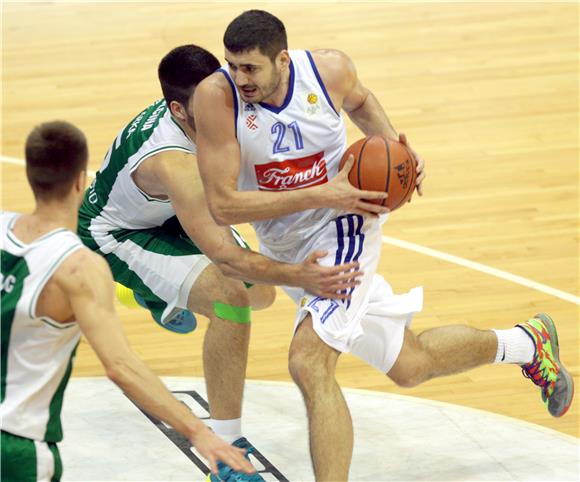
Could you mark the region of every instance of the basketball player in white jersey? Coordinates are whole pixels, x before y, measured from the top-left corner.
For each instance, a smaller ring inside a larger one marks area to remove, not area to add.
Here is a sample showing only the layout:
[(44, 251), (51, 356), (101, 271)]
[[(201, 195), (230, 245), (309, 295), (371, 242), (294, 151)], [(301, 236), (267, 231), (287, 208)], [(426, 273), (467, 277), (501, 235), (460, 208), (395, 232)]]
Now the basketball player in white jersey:
[[(336, 293), (337, 287), (348, 289), (355, 286), (356, 260), (341, 267), (322, 267), (316, 261), (325, 251), (315, 252), (299, 263), (291, 264), (273, 260), (250, 250), (234, 230), (216, 225), (209, 212), (196, 165), (195, 125), (193, 121), (192, 100), (195, 86), (219, 67), (219, 62), (211, 53), (196, 45), (184, 45), (173, 49), (161, 60), (158, 73), (164, 96), (147, 107), (123, 128), (113, 142), (94, 181), (86, 192), (79, 214), (79, 235), (86, 245), (105, 257), (116, 281), (132, 289), (160, 325), (178, 332), (190, 331), (191, 311), (207, 316), (210, 321), (204, 340), (204, 371), (211, 417), (209, 424), (217, 434), (241, 448), (253, 449), (242, 435), (241, 419), (243, 391), (250, 331), (250, 308), (259, 309), (269, 306), (274, 300), (274, 287), (248, 283), (289, 284), (305, 288), (322, 296), (341, 297), (349, 295)], [(220, 477), (225, 480), (263, 480), (259, 474), (252, 474), (251, 479), (220, 464)]]
[(1, 481), (7, 482), (59, 481), (62, 473), (62, 465), (57, 446), (63, 436), (60, 416), (64, 393), (72, 369), (73, 359), (82, 332), (96, 352), (110, 378), (137, 404), (152, 415), (172, 426), (184, 435), (209, 462), (213, 472), (219, 459), (249, 474), (255, 471), (241, 450), (220, 439), (167, 390), (162, 383), (132, 351), (124, 334), (113, 305), (114, 291), (111, 272), (105, 260), (84, 246), (76, 234), (78, 208), (84, 193), (88, 152), (85, 138), (81, 131), (64, 121), (43, 123), (33, 130), (26, 141), (26, 173), (36, 199), (36, 208), (32, 214), (26, 215), (10, 212), (0, 213), (1, 293)]
[[(199, 165), (212, 215), (222, 224), (253, 222), (264, 254), (286, 262), (300, 262), (311, 249), (325, 249), (330, 254), (321, 261), (329, 266), (356, 259), (365, 273), (360, 285), (350, 290), (351, 300), (333, 300), (291, 287), (285, 289), (298, 305), (293, 341), (290, 348), (289, 370), (304, 396), (309, 420), (311, 454), (316, 480), (347, 480), (352, 452), (353, 438), (351, 417), (335, 377), (335, 368), (340, 352), (351, 352), (386, 374), (397, 384), (409, 387), (437, 376), (452, 374), (487, 363), (499, 362), (521, 364), (525, 373), (540, 389), (551, 415), (562, 416), (569, 407), (573, 394), (572, 379), (558, 359), (558, 343), (554, 323), (543, 313), (511, 329), (482, 331), (466, 326), (447, 326), (415, 334), (408, 328), (413, 314), (422, 309), (422, 290), (418, 287), (403, 295), (394, 295), (388, 283), (376, 272), (381, 246), (381, 224), (384, 219), (372, 215), (383, 211), (358, 199), (329, 196), (329, 186), (347, 174), (353, 161), (346, 163), (345, 172), (338, 173), (338, 165), (347, 144), (342, 109), (365, 135), (378, 135), (407, 143), (403, 135), (397, 136), (378, 100), (361, 84), (352, 61), (343, 53), (335, 50), (288, 50), (285, 28), (281, 21), (267, 12), (252, 9), (232, 20), (224, 35), (226, 66), (199, 85), (194, 100)], [(423, 159), (413, 152), (418, 167), (417, 190), (421, 195), (424, 176)]]

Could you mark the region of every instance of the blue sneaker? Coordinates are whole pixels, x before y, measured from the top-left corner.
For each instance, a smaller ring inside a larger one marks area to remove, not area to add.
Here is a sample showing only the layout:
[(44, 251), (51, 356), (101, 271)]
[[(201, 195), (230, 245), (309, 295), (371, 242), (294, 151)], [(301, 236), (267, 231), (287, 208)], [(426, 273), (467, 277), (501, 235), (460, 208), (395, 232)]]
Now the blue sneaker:
[[(152, 315), (154, 320), (162, 327), (170, 331), (181, 334), (186, 334), (195, 330), (197, 326), (197, 322), (195, 316), (188, 310), (176, 308), (170, 315), (165, 323), (162, 323), (160, 319), (156, 316)], [(136, 302), (141, 306), (147, 309), (148, 308), (144, 300), (141, 296), (134, 292), (133, 294)]]
[[(205, 482), (266, 482), (258, 472), (251, 474), (235, 471), (230, 467), (219, 460), (217, 464), (218, 471), (218, 475), (215, 475), (210, 472)], [(255, 449), (244, 436), (233, 442), (233, 445), (240, 448), (246, 449), (245, 457), (249, 460), (249, 454), (253, 453)]]

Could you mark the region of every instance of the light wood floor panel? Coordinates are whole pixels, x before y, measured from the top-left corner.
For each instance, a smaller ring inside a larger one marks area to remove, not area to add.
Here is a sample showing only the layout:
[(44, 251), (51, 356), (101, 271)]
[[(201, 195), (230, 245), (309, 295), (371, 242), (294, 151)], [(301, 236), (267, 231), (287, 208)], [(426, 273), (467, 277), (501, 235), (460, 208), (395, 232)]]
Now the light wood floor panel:
[[(426, 195), (393, 215), (384, 228), (385, 234), (498, 268), (578, 296), (578, 5), (573, 3), (474, 3), (267, 4), (286, 23), (292, 48), (340, 47), (355, 60), (360, 76), (386, 108), (395, 125), (427, 160)], [(155, 71), (160, 58), (173, 46), (191, 42), (201, 44), (222, 58), (221, 35), (228, 22), (245, 8), (243, 4), (175, 3), (151, 4), (28, 4), (7, 2), (3, 12), (2, 155), (22, 158), (24, 137), (37, 122), (55, 118), (67, 119), (85, 130), (90, 141), (91, 169), (96, 169), (117, 131), (147, 104), (160, 96)], [(508, 327), (540, 310), (550, 312), (559, 323), (562, 354), (578, 384), (579, 306), (531, 289), (397, 247), (384, 245), (380, 271), (399, 292), (420, 284), (425, 287), (425, 308), (412, 324), (419, 331), (450, 323), (466, 323), (478, 327)], [(578, 436), (578, 401), (564, 419), (549, 418), (536, 392), (514, 366), (488, 367), (433, 381), (411, 390), (402, 390), (348, 354), (340, 362), (338, 375), (341, 385), (398, 393), (461, 404), (508, 415)], [(192, 336), (177, 336), (159, 329), (142, 311), (119, 308), (134, 349), (161, 375), (202, 376), (201, 350), (205, 320)], [(289, 301), (281, 292), (273, 308), (255, 315), (247, 377), (268, 380), (289, 380), (285, 362), (294, 313)], [(2, 208), (27, 212), (32, 206), (22, 167), (2, 164)], [(103, 375), (103, 370), (84, 341), (78, 352), (75, 376)], [(349, 123), (348, 138), (353, 141), (361, 135)], [(242, 232), (255, 241), (249, 226), (242, 226)]]

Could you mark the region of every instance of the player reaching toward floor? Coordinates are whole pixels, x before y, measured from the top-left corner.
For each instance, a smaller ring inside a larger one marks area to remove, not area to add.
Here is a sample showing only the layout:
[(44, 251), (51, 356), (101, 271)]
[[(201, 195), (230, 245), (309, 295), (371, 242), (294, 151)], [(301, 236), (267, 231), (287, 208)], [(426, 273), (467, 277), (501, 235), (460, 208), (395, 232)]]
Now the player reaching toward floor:
[[(284, 23), (266, 11), (250, 10), (231, 21), (224, 35), (226, 66), (203, 81), (196, 90), (194, 105), (200, 170), (212, 214), (220, 224), (253, 222), (264, 254), (285, 262), (301, 262), (312, 248), (329, 252), (320, 262), (329, 266), (357, 259), (364, 274), (361, 284), (349, 290), (350, 300), (334, 300), (293, 286), (285, 289), (299, 306), (289, 356), (289, 371), (304, 396), (309, 420), (310, 448), (316, 480), (347, 480), (352, 453), (353, 435), (350, 414), (334, 375), (339, 354), (349, 351), (386, 374), (398, 385), (410, 387), (437, 376), (453, 374), (491, 362), (521, 364), (525, 374), (539, 387), (551, 415), (562, 416), (571, 403), (573, 392), (572, 379), (558, 358), (558, 341), (554, 324), (548, 315), (540, 314), (508, 330), (480, 330), (465, 326), (444, 326), (415, 335), (408, 326), (414, 313), (422, 310), (422, 290), (418, 287), (403, 295), (394, 295), (389, 284), (376, 271), (381, 249), (382, 208), (362, 201), (371, 198), (341, 184), (352, 165), (352, 158), (340, 174), (337, 167), (346, 148), (345, 126), (341, 114), (343, 110), (365, 135), (378, 135), (408, 143), (404, 135), (398, 136), (376, 98), (362, 84), (349, 57), (337, 50), (288, 50)], [(417, 189), (420, 195), (425, 174), (423, 159), (411, 150), (418, 167)]]
[(162, 383), (131, 350), (114, 308), (114, 288), (110, 270), (103, 258), (84, 247), (76, 234), (77, 212), (84, 193), (88, 152), (85, 138), (81, 131), (66, 122), (57, 121), (42, 124), (33, 130), (26, 141), (26, 172), (36, 200), (36, 209), (29, 215), (7, 212), (0, 213), (1, 295), (1, 481), (7, 482), (58, 481), (63, 473), (57, 443), (62, 440), (61, 409), (77, 346), (82, 332), (98, 355), (109, 377), (137, 404), (149, 413), (170, 425), (187, 437), (215, 471), (218, 459), (247, 474), (255, 472), (241, 450), (220, 439), (167, 390)]
[[(94, 181), (87, 191), (79, 215), (79, 235), (87, 246), (104, 256), (111, 268), (116, 281), (132, 289), (140, 303), (148, 307), (159, 324), (174, 331), (190, 331), (195, 323), (191, 311), (207, 316), (210, 321), (203, 347), (204, 370), (211, 417), (210, 425), (218, 435), (240, 447), (253, 450), (242, 436), (241, 410), (250, 328), (250, 308), (259, 309), (269, 306), (274, 300), (273, 286), (255, 286), (249, 287), (244, 282), (277, 284), (299, 286), (325, 297), (339, 298), (347, 295), (337, 293), (354, 287), (359, 273), (353, 271), (358, 265), (355, 260), (338, 267), (322, 267), (316, 261), (326, 253), (316, 250), (300, 263), (292, 264), (272, 260), (248, 249), (238, 234), (228, 227), (218, 226), (209, 212), (197, 169), (195, 140), (196, 132), (192, 108), (195, 86), (219, 67), (219, 61), (210, 53), (194, 44), (176, 47), (164, 57), (159, 66), (159, 76), (164, 98), (153, 103), (121, 130), (112, 144)], [(245, 477), (220, 464), (221, 478), (241, 479)], [(253, 474), (252, 480), (262, 480), (258, 474)]]

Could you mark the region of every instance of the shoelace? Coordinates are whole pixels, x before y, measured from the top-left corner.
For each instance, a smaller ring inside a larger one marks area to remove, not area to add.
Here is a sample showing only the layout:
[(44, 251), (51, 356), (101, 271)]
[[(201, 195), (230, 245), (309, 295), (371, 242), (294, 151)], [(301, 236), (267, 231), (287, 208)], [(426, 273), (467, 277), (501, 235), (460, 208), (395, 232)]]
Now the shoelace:
[(531, 380), (535, 385), (540, 387), (543, 393), (546, 397), (550, 397), (550, 388), (552, 388), (552, 392), (555, 384), (555, 380), (550, 380), (548, 376), (549, 372), (549, 368), (541, 369), (541, 363), (539, 359), (536, 362), (525, 368), (522, 368), (522, 374), (527, 378)]

